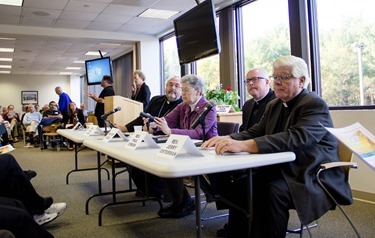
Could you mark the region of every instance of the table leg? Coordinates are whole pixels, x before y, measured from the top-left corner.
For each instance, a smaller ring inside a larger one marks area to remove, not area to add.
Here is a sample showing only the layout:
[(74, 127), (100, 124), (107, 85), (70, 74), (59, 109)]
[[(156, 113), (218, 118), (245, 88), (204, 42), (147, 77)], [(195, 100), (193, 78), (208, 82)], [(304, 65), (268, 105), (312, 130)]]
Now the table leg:
[(201, 238), (202, 236), (201, 216), (201, 206), (200, 189), (200, 180), (199, 176), (194, 176), (195, 196), (196, 214), (196, 222), (197, 236), (195, 237)]

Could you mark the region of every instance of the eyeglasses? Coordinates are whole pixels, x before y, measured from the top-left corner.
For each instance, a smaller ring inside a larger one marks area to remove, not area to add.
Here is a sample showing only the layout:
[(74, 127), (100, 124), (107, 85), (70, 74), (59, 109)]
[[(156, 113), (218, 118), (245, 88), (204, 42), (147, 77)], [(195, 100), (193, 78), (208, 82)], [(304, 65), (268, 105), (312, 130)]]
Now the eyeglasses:
[(197, 89), (191, 88), (183, 88), (182, 91), (182, 93), (190, 93), (195, 91)]
[(263, 77), (254, 77), (247, 79), (244, 81), (244, 83), (249, 84), (251, 83), (249, 82), (256, 83), (261, 79), (266, 79)]
[(270, 77), (274, 80), (288, 81), (293, 78), (295, 77), (292, 75), (287, 74), (283, 74), (283, 75), (276, 76), (274, 75)]

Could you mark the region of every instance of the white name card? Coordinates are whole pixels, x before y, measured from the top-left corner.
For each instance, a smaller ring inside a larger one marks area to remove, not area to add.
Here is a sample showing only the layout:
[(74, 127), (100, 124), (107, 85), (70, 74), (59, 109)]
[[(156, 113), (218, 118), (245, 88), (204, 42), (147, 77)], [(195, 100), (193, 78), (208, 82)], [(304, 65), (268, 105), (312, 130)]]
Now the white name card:
[(91, 125), (90, 127), (89, 125), (89, 129), (88, 127), (84, 134), (84, 136), (91, 136), (104, 135), (104, 132), (97, 126), (99, 125)]
[(216, 111), (219, 113), (226, 113), (233, 112), (234, 110), (231, 105), (216, 105)]
[(130, 136), (129, 141), (125, 146), (125, 148), (129, 149), (134, 150), (139, 147), (143, 140), (149, 149), (150, 148), (160, 148), (158, 144), (154, 141), (149, 133), (144, 131), (136, 131)]
[(85, 129), (81, 123), (79, 122), (75, 123), (77, 124), (71, 129), (74, 130), (84, 130)]
[(103, 142), (107, 143), (113, 139), (116, 134), (120, 136), (119, 137), (124, 141), (127, 141), (127, 139), (123, 133), (117, 128), (112, 128), (108, 133), (103, 139)]
[(183, 135), (170, 135), (169, 139), (167, 141), (164, 146), (159, 152), (157, 155), (161, 157), (169, 159), (173, 159), (180, 154), (188, 154), (198, 156), (204, 156), (194, 144), (190, 137)]

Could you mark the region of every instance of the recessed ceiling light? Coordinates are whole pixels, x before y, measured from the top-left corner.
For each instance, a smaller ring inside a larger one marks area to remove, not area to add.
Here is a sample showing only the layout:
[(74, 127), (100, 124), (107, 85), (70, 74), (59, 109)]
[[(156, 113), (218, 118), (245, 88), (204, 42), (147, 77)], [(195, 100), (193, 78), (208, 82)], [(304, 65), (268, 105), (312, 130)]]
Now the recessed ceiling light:
[(139, 17), (154, 18), (164, 19), (167, 19), (178, 13), (178, 11), (161, 10), (157, 9), (148, 9), (141, 14), (137, 16)]
[(0, 52), (14, 52), (14, 48), (0, 48)]
[[(98, 56), (100, 56), (99, 52), (97, 51), (89, 51), (84, 55)], [(103, 56), (104, 55), (108, 53), (109, 52), (101, 52)]]
[(0, 58), (0, 61), (13, 61), (13, 58)]
[(10, 74), (10, 71), (0, 71), (1, 74)]
[(77, 63), (82, 64), (86, 62), (82, 60), (77, 60), (72, 63)]
[(9, 69), (13, 67), (10, 65), (0, 65), (0, 68), (5, 68)]
[(60, 72), (59, 75), (69, 75), (73, 74), (73, 72)]
[(66, 67), (67, 70), (79, 70), (82, 68), (80, 67)]
[(8, 38), (0, 37), (0, 40), (17, 40), (14, 38)]
[(23, 4), (23, 0), (0, 0), (0, 4), (3, 5), (19, 6), (22, 6)]
[(113, 46), (121, 46), (121, 44), (117, 43), (100, 43), (100, 45), (104, 45)]

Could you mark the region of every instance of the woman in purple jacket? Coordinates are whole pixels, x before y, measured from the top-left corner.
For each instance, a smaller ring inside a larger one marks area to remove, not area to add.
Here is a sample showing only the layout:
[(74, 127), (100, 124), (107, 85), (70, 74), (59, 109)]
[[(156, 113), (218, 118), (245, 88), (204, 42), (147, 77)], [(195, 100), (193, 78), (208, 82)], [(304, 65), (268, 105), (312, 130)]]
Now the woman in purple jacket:
[[(203, 130), (201, 124), (200, 124), (193, 129), (191, 127), (192, 123), (199, 118), (203, 111), (207, 110), (208, 102), (203, 95), (203, 90), (204, 86), (202, 81), (197, 75), (187, 75), (182, 77), (182, 102), (174, 109), (164, 117), (161, 118), (155, 117), (154, 120), (158, 128), (156, 134), (163, 133), (167, 135), (173, 134), (186, 135), (193, 139), (209, 139), (217, 135), (217, 116), (215, 108), (210, 109), (205, 118), (205, 138), (203, 138)], [(183, 178), (174, 178), (172, 179), (165, 179), (167, 186), (172, 197), (172, 203), (162, 209), (158, 213), (158, 215), (163, 218), (177, 218), (186, 216), (195, 210), (195, 204), (184, 185)]]

